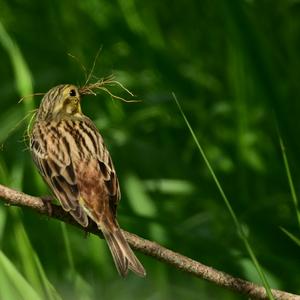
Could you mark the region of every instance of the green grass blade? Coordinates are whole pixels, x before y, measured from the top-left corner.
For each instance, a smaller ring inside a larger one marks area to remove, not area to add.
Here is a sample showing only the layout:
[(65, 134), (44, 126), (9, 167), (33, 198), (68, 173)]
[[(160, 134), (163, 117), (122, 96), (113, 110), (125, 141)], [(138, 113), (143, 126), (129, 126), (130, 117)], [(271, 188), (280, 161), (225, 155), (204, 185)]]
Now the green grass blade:
[[(5, 50), (6, 50), (10, 58), (13, 68), (15, 74), (16, 86), (18, 91), (21, 96), (29, 95), (32, 94), (33, 86), (32, 77), (26, 62), (22, 55), (22, 54), (19, 48), (9, 35), (0, 20), (0, 42)], [(26, 98), (23, 102), (25, 106), (25, 109), (27, 112), (33, 109), (33, 104), (32, 97)]]
[(0, 299), (11, 300), (19, 300), (20, 298), (20, 294), (19, 296), (16, 290), (12, 285), (10, 281), (9, 281), (5, 272), (2, 267), (1, 269), (0, 267)]
[(269, 298), (270, 299), (274, 300), (270, 287), (257, 259), (247, 239), (246, 234), (243, 229), (241, 224), (240, 224), (236, 215), (222, 187), (211, 165), (206, 156), (204, 151), (197, 138), (186, 116), (183, 111), (181, 106), (175, 94), (173, 92), (172, 95), (185, 122), (192, 136), (195, 143), (209, 170), (225, 204), (233, 220), (236, 227), (238, 233), (243, 242), (246, 249), (259, 275), (266, 290), (266, 292)]
[[(14, 220), (13, 225), (13, 230), (17, 247), (16, 247), (20, 260), (25, 277), (35, 289), (41, 297), (55, 300), (59, 298), (54, 297), (53, 288), (49, 283), (41, 264), (35, 251), (32, 246), (22, 221), (20, 214), (20, 209), (15, 207), (11, 207), (10, 212)], [(13, 167), (11, 173), (11, 179), (9, 185), (14, 187), (19, 190), (22, 188), (24, 163), (21, 161), (17, 161)]]
[(18, 244), (18, 251), (24, 272), (26, 278), (39, 294), (47, 299), (54, 300), (60, 299), (59, 295), (54, 288), (50, 283), (35, 251), (32, 246), (23, 224), (22, 224), (18, 208), (12, 208), (11, 210), (15, 220), (14, 224), (14, 230), (16, 241), (17, 246)]
[[(10, 109), (8, 109), (4, 111), (0, 114), (1, 123), (0, 134), (0, 144), (4, 143), (9, 136), (13, 133), (22, 118), (23, 114), (22, 110), (23, 110), (21, 106), (19, 107), (14, 107)], [(5, 147), (4, 145), (4, 149), (5, 151)]]
[(241, 234), (240, 230), (240, 226), (236, 215), (232, 208), (224, 191), (221, 185), (220, 184), (218, 179), (215, 174), (212, 167), (205, 154), (203, 149), (198, 140), (193, 130), (178, 101), (175, 94), (173, 92), (172, 94), (176, 103), (185, 122), (192, 136), (195, 143), (209, 170), (218, 189), (221, 195), (222, 199), (223, 199), (228, 210), (234, 222), (239, 234)]
[[(9, 210), (13, 218), (13, 231), (17, 247), (16, 247), (25, 277), (30, 283), (37, 291), (41, 295), (43, 295), (43, 287), (40, 281), (39, 275), (36, 268), (33, 255), (34, 251), (32, 248), (30, 241), (28, 237), (25, 229), (23, 225), (22, 220), (19, 208), (14, 207)], [(21, 191), (22, 186), (24, 170), (24, 163), (21, 161), (16, 161), (11, 171), (10, 177), (10, 181), (9, 185)]]
[(75, 276), (76, 273), (75, 268), (73, 256), (72, 250), (70, 244), (69, 236), (67, 231), (66, 224), (62, 222), (60, 222), (62, 231), (63, 238), (66, 250), (67, 258), (68, 262), (71, 272), (72, 276)]
[(5, 255), (1, 250), (0, 252), (0, 265), (1, 269), (5, 272), (6, 278), (13, 286), (21, 297), (18, 299), (24, 299), (41, 300), (40, 296), (37, 293), (33, 288), (24, 278), (15, 267), (12, 263)]
[(282, 227), (279, 228), (293, 241), (299, 246), (300, 246), (300, 239), (298, 238), (287, 230)]
[(39, 259), (37, 255), (35, 254), (34, 253), (34, 258), (36, 266), (40, 276), (41, 281), (44, 287), (46, 298), (46, 299), (53, 300), (62, 300), (62, 299), (53, 286), (49, 281), (47, 277)]
[(18, 246), (18, 255), (19, 255), (25, 277), (41, 296), (44, 295), (44, 288), (40, 278), (39, 273), (37, 269), (34, 257), (35, 252), (32, 247), (23, 225), (21, 222), (21, 219), (18, 208), (14, 208), (11, 212), (12, 212), (14, 219), (14, 232), (16, 243)]
[(147, 217), (155, 217), (156, 215), (156, 208), (147, 192), (145, 191), (144, 186), (142, 182), (136, 175), (132, 174), (127, 174), (126, 179), (126, 183), (124, 186), (129, 202), (130, 203), (133, 210), (137, 215), (139, 215)]
[(278, 132), (278, 134), (280, 146), (283, 158), (285, 168), (287, 176), (291, 194), (295, 209), (298, 223), (299, 228), (300, 230), (300, 214), (298, 200), (294, 185), (290, 170), (285, 148), (283, 141), (279, 133), (279, 129)]

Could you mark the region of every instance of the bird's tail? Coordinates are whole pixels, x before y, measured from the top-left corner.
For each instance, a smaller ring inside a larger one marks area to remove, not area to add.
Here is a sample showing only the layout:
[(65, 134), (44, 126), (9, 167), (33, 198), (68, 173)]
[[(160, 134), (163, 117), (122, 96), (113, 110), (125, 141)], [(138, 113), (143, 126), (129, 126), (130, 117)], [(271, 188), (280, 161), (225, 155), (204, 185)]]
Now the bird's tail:
[(146, 275), (146, 271), (131, 249), (127, 242), (117, 223), (112, 229), (107, 226), (101, 226), (101, 229), (110, 249), (112, 256), (119, 274), (124, 278), (127, 274), (129, 269), (136, 273), (139, 276), (143, 277)]

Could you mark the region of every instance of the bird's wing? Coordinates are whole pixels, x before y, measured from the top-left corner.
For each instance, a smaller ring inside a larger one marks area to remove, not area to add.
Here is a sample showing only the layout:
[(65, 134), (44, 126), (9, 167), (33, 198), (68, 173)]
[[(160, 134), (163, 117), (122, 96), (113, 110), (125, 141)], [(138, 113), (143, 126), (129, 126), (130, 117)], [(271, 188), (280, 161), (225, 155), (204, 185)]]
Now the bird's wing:
[(82, 127), (90, 138), (96, 139), (94, 145), (96, 145), (95, 158), (97, 158), (100, 175), (98, 179), (104, 188), (105, 187), (109, 196), (109, 205), (112, 213), (116, 217), (116, 212), (117, 206), (120, 200), (121, 196), (119, 184), (115, 169), (114, 168), (112, 160), (108, 151), (105, 145), (102, 137), (93, 123), (89, 118), (85, 117)]
[[(88, 225), (88, 217), (86, 213), (79, 203), (80, 195), (74, 170), (74, 166), (70, 156), (69, 146), (64, 137), (54, 139), (52, 135), (56, 133), (49, 130), (43, 126), (45, 128), (36, 128), (37, 132), (31, 136), (31, 149), (33, 158), (42, 176), (60, 202), (64, 210), (68, 211), (76, 220), (80, 224), (85, 227)], [(47, 139), (47, 144), (45, 143), (45, 139)]]

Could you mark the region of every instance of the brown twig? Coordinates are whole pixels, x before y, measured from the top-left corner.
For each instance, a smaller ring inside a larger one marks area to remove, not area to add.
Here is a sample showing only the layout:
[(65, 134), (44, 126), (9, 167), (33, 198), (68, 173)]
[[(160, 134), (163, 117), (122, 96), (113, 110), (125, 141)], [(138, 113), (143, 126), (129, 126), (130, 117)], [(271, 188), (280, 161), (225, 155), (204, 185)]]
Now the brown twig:
[[(135, 249), (143, 253), (173, 266), (178, 269), (214, 283), (220, 286), (255, 299), (267, 299), (266, 291), (263, 287), (248, 281), (238, 278), (237, 278), (208, 266), (202, 264), (185, 256), (170, 250), (154, 242), (142, 238), (129, 232), (122, 230), (126, 238), (130, 245)], [(42, 200), (41, 198), (28, 195), (14, 190), (0, 184), (0, 197), (5, 199), (7, 204), (15, 206), (28, 207), (42, 214), (47, 215), (49, 210)], [(82, 228), (72, 217), (59, 206), (52, 204), (52, 212), (51, 217), (72, 225)], [(275, 299), (282, 300), (300, 300), (300, 296), (283, 291), (272, 289), (272, 293)], [(102, 237), (101, 232), (92, 223), (88, 228), (84, 228), (84, 230)]]

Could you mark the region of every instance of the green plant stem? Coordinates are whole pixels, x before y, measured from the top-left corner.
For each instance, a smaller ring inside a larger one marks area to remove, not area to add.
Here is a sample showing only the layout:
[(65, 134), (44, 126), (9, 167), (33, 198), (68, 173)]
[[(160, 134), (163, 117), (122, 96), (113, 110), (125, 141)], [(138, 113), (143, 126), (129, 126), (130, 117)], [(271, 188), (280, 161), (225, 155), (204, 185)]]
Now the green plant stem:
[(243, 242), (246, 249), (262, 281), (268, 295), (269, 299), (274, 299), (270, 287), (259, 263), (249, 242), (248, 242), (246, 234), (238, 220), (238, 219), (224, 191), (210, 163), (192, 128), (186, 116), (183, 111), (181, 106), (174, 92), (172, 95), (186, 124), (200, 153), (205, 162), (205, 163), (209, 170), (225, 204), (233, 220), (237, 230), (238, 234)]
[(294, 185), (290, 169), (288, 161), (284, 144), (279, 132), (279, 130), (278, 129), (278, 134), (280, 146), (283, 158), (285, 168), (288, 180), (288, 183), (289, 185), (292, 198), (295, 208), (297, 219), (299, 228), (300, 230), (300, 214), (298, 200)]

